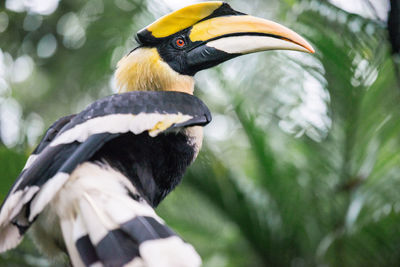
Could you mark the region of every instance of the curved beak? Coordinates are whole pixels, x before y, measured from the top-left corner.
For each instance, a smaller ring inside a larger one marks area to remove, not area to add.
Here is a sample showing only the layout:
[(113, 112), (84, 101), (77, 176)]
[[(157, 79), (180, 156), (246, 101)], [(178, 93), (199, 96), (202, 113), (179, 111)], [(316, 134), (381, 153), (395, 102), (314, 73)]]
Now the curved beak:
[(268, 20), (247, 15), (240, 15), (236, 16), (222, 16), (204, 20), (192, 26), (189, 36), (190, 40), (196, 45), (188, 52), (188, 62), (191, 68), (199, 70), (211, 67), (234, 57), (255, 52), (271, 50), (291, 50), (311, 53), (315, 52), (311, 45), (302, 37), (298, 34), (284, 26)]

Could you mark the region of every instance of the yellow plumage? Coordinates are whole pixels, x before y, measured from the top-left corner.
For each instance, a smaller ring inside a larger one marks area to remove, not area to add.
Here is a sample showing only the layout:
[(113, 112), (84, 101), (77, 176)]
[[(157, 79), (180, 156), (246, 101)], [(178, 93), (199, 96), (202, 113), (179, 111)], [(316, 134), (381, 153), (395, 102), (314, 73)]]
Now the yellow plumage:
[(194, 86), (194, 80), (192, 76), (182, 75), (173, 70), (169, 65), (162, 60), (156, 48), (139, 48), (134, 51), (120, 60), (118, 63), (116, 73), (116, 80), (119, 93), (134, 91), (178, 91), (193, 94)]

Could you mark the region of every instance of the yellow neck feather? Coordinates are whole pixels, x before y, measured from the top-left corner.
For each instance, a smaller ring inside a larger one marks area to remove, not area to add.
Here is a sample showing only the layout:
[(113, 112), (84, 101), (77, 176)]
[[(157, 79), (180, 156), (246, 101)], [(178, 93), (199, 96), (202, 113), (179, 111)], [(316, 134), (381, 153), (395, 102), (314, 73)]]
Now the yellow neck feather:
[(194, 81), (193, 77), (179, 74), (160, 58), (156, 48), (139, 48), (134, 51), (120, 60), (117, 65), (116, 76), (115, 74), (118, 89), (120, 93), (132, 91), (178, 91), (193, 94), (194, 86)]

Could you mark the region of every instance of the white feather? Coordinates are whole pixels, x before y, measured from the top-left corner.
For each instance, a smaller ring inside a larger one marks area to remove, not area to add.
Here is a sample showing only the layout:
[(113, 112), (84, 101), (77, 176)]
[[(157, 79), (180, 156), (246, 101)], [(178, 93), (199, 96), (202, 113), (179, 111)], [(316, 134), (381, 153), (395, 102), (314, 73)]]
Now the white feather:
[[(62, 231), (67, 248), (75, 266), (82, 266), (78, 251), (75, 246), (78, 239), (87, 233), (94, 247), (111, 231), (119, 228), (120, 224), (133, 219), (137, 216), (151, 216), (161, 223), (163, 222), (146, 202), (137, 201), (130, 198), (127, 191), (136, 192), (127, 178), (120, 173), (107, 166), (100, 166), (89, 162), (79, 165), (46, 209), (57, 215), (60, 219)], [(139, 246), (141, 258), (136, 258), (124, 266), (130, 267), (196, 267), (201, 265), (201, 259), (191, 245), (184, 243), (177, 235), (168, 238), (146, 241)], [(98, 261), (91, 266), (103, 266)]]
[(59, 172), (53, 177), (44, 184), (39, 192), (35, 197), (32, 202), (30, 206), (31, 208), (30, 216), (29, 217), (29, 221), (32, 221), (43, 209), (53, 198), (58, 192), (68, 179), (70, 174), (66, 173)]
[(23, 193), (24, 192), (16, 207), (14, 207), (14, 209), (10, 216), (10, 219), (12, 219), (17, 216), (20, 211), (26, 203), (28, 203), (39, 190), (40, 188), (37, 186), (28, 186), (24, 189)]
[(64, 239), (64, 241), (67, 247), (69, 256), (74, 267), (83, 267), (85, 266), (80, 257), (79, 253), (76, 248), (75, 245), (76, 238), (75, 237), (75, 233), (77, 229), (77, 228), (81, 227), (80, 222), (76, 219), (71, 218), (70, 220), (65, 219), (61, 220), (60, 221), (62, 232)]
[(147, 216), (152, 217), (158, 221), (158, 222), (163, 223), (163, 220), (157, 216), (153, 208), (145, 202), (134, 201), (126, 194), (122, 195), (109, 195), (109, 198), (103, 202), (102, 207), (106, 210), (109, 217), (118, 224), (122, 224), (128, 221), (133, 219), (137, 216)]
[(38, 186), (27, 186), (23, 190), (19, 190), (10, 194), (3, 206), (0, 215), (0, 227), (8, 224), (21, 210), (24, 204), (25, 204), (30, 201), (33, 195), (37, 192), (38, 192), (39, 188)]
[(189, 244), (183, 242), (180, 238), (176, 236), (172, 236), (164, 239), (159, 239), (146, 241), (142, 243), (139, 247), (140, 254), (146, 264), (146, 267), (196, 267), (201, 266), (201, 259), (193, 247)]
[(94, 208), (99, 211), (98, 205), (103, 210), (107, 211), (108, 217), (117, 224), (121, 224), (138, 215), (155, 217), (158, 221), (163, 222), (155, 213), (151, 206), (144, 201), (133, 201), (128, 194), (128, 190), (133, 194), (137, 194), (137, 191), (129, 180), (125, 176), (106, 165), (100, 166), (89, 163), (84, 163), (77, 168), (71, 175), (71, 177), (65, 185), (61, 192), (57, 203), (60, 203), (59, 212), (62, 213), (74, 202), (78, 202), (83, 198), (89, 198)]
[[(84, 142), (89, 136), (100, 133), (125, 133), (129, 131), (135, 134), (139, 134), (148, 130), (152, 130), (152, 136), (156, 135), (161, 131), (166, 129), (174, 123), (181, 123), (190, 119), (192, 119), (192, 116), (179, 114), (165, 114), (153, 113), (149, 114), (141, 113), (137, 115), (127, 114), (115, 114), (98, 117), (91, 119), (79, 124), (63, 133), (54, 140), (50, 145), (54, 146), (71, 143), (75, 141)], [(158, 129), (159, 123), (164, 123), (165, 127)]]
[(18, 228), (15, 226), (10, 224), (8, 225), (0, 228), (0, 241), (1, 239), (0, 246), (0, 253), (4, 252), (17, 246), (21, 241), (22, 240), (22, 236), (20, 236)]
[(85, 194), (85, 199), (80, 202), (80, 208), (83, 219), (88, 230), (90, 239), (93, 244), (96, 245), (106, 236), (108, 232), (118, 227), (118, 226), (109, 219), (106, 215), (102, 209), (100, 209), (88, 194)]
[(88, 232), (84, 224), (82, 219), (82, 215), (79, 213), (78, 213), (74, 221), (73, 233), (73, 237), (74, 243), (79, 239), (84, 236), (88, 234)]

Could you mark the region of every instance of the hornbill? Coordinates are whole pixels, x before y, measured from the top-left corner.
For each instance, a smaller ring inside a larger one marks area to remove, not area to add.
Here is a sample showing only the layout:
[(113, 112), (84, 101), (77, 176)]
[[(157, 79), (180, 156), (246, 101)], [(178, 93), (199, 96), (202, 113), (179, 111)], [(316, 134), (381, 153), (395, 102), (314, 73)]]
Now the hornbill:
[(279, 49), (294, 50), (313, 53), (313, 48), (298, 34), (279, 24), (233, 10), (228, 4), (221, 2), (204, 2), (191, 5), (171, 13), (157, 20), (137, 33), (139, 45), (118, 62), (115, 75), (119, 93), (96, 101), (78, 114), (61, 118), (52, 125), (27, 161), (26, 165), (10, 191), (0, 210), (0, 252), (6, 251), (18, 245), (26, 231), (32, 224), (32, 234), (36, 244), (45, 253), (53, 257), (64, 252), (68, 255), (73, 266), (198, 266), (202, 263), (196, 251), (173, 232), (153, 210), (160, 202), (181, 180), (186, 169), (196, 158), (202, 143), (202, 127), (211, 121), (211, 115), (205, 104), (193, 95), (195, 73), (241, 55), (264, 50)]

